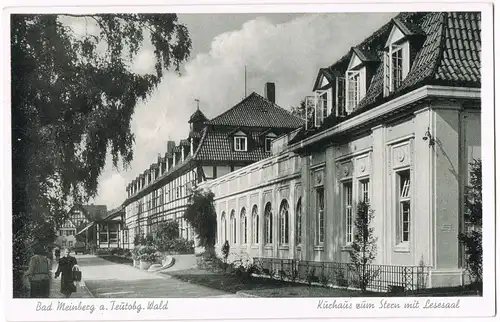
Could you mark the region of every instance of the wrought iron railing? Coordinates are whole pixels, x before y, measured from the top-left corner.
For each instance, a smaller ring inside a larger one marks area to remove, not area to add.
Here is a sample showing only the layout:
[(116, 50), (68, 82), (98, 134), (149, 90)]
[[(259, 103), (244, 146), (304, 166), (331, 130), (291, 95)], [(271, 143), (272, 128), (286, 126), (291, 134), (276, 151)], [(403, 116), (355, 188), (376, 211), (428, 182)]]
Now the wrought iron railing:
[(367, 290), (382, 292), (404, 292), (417, 290), (426, 288), (429, 271), (429, 267), (423, 266), (410, 266), (380, 265), (372, 264), (364, 266), (364, 272), (362, 267), (357, 267), (350, 263), (345, 263), (273, 258), (258, 258), (254, 257), (253, 261), (258, 268), (260, 274), (273, 278), (293, 281), (320, 284), (328, 286), (360, 288), (364, 279)]

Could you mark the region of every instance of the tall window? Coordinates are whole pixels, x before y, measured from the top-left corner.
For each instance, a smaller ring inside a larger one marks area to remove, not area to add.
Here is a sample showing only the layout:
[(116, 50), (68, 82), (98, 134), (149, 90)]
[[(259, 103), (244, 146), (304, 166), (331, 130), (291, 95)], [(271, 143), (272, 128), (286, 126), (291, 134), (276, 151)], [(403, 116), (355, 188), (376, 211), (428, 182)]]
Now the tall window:
[(283, 200), (280, 206), (280, 215), (279, 219), (280, 223), (280, 244), (283, 245), (287, 245), (289, 240), (289, 208), (287, 200)]
[(221, 216), (221, 239), (222, 237), (221, 243), (225, 243), (226, 240), (228, 240), (227, 235), (227, 224), (226, 215), (224, 211)]
[(316, 209), (317, 219), (316, 234), (316, 238), (317, 244), (323, 244), (324, 242), (325, 231), (324, 220), (324, 188), (322, 187), (317, 187), (316, 190)]
[(352, 185), (352, 181), (343, 183), (343, 204), (345, 220), (345, 238), (346, 244), (350, 244), (353, 240), (353, 204)]
[(246, 244), (247, 242), (247, 222), (246, 209), (243, 207), (240, 214), (240, 240), (240, 244)]
[(236, 244), (237, 240), (236, 238), (237, 236), (237, 228), (236, 221), (235, 212), (236, 211), (232, 210), (230, 215), (231, 235), (231, 243)]
[(234, 150), (237, 151), (247, 151), (247, 138), (242, 136), (237, 136), (235, 137), (234, 138)]
[(336, 110), (337, 116), (342, 116), (346, 114), (346, 110), (345, 107), (346, 103), (345, 96), (345, 90), (346, 82), (344, 77), (337, 77), (336, 80)]
[(257, 205), (254, 205), (252, 209), (252, 243), (254, 244), (258, 244), (259, 242), (259, 220), (258, 209)]
[(264, 230), (265, 236), (264, 235), (265, 240), (265, 244), (271, 244), (272, 242), (272, 215), (271, 204), (272, 203), (268, 202), (265, 207), (265, 213), (264, 211), (265, 221), (265, 232)]
[(360, 197), (359, 195), (359, 200), (365, 202), (369, 202), (369, 179), (364, 179), (359, 181), (359, 191)]
[(411, 197), (410, 193), (411, 187), (410, 174), (410, 170), (404, 170), (397, 173), (398, 187), (398, 213), (399, 211), (398, 226), (399, 242), (403, 243), (409, 241), (410, 235), (410, 226), (411, 204)]
[(361, 81), (360, 72), (358, 71), (347, 71), (347, 102), (346, 106), (347, 112), (352, 112), (358, 104), (360, 100), (361, 92), (361, 84), (360, 79)]
[(391, 55), (391, 63), (392, 83), (391, 85), (393, 90), (397, 89), (401, 84), (403, 79), (403, 51), (402, 47), (398, 47), (398, 48), (393, 49)]
[(328, 115), (328, 96), (327, 92), (319, 92), (317, 97), (315, 113), (316, 115), (315, 122), (315, 126), (320, 126)]
[(297, 203), (296, 214), (296, 245), (300, 245), (301, 243), (301, 235), (302, 229), (301, 225), (302, 221), (302, 212), (301, 199), (300, 197)]

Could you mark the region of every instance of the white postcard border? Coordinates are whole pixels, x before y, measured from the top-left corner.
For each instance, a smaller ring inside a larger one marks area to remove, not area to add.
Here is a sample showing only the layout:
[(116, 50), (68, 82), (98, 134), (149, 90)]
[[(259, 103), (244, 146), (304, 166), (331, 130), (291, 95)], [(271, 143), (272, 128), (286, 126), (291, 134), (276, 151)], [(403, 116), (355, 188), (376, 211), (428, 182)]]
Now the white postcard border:
[[(162, 7), (136, 7), (132, 1), (80, 1), (80, 5), (99, 4), (101, 7), (53, 7), (59, 5), (65, 5), (68, 1), (54, 0), (44, 3), (51, 6), (40, 7), (38, 1), (23, 1), (23, 5), (34, 5), (37, 7), (10, 8), (2, 14), (4, 47), (2, 52), (4, 77), (2, 86), (5, 108), (2, 109), (2, 155), (0, 163), (4, 180), (0, 180), (0, 207), (2, 215), (2, 241), (3, 255), (2, 284), (7, 287), (2, 288), (7, 319), (14, 321), (104, 320), (227, 319), (329, 318), (336, 317), (348, 318), (360, 317), (445, 317), (492, 316), (495, 312), (495, 272), (494, 215), (485, 215), (483, 232), (484, 252), (484, 291), (482, 297), (424, 298), (417, 298), (423, 305), (429, 299), (434, 302), (459, 302), (460, 307), (456, 309), (409, 310), (401, 309), (378, 309), (370, 310), (348, 309), (317, 309), (319, 300), (342, 302), (346, 300), (352, 303), (374, 302), (378, 308), (379, 298), (331, 298), (327, 299), (313, 298), (272, 299), (254, 298), (236, 299), (230, 298), (168, 299), (168, 310), (143, 310), (138, 314), (128, 310), (122, 311), (99, 310), (99, 306), (109, 307), (112, 300), (117, 302), (140, 303), (144, 309), (149, 301), (158, 302), (162, 299), (75, 299), (65, 300), (57, 299), (40, 301), (45, 304), (52, 302), (55, 307), (59, 301), (95, 306), (95, 311), (91, 314), (80, 311), (37, 311), (38, 300), (11, 298), (12, 271), (7, 268), (12, 266), (11, 234), (11, 202), (10, 115), (10, 98), (9, 31), (8, 14), (12, 12), (46, 12), (140, 12), (175, 12), (179, 13), (244, 12), (357, 12), (361, 11), (380, 12), (409, 11), (482, 11), (482, 105), (486, 107), (482, 111), (483, 209), (484, 214), (495, 214), (494, 157), (494, 136), (493, 39), (493, 14), (491, 5), (484, 3), (455, 3), (451, 1), (436, 3), (427, 2), (381, 3), (365, 1), (352, 4), (287, 5), (283, 3), (278, 5), (233, 5), (211, 5), (206, 2), (197, 2), (202, 6), (194, 6), (195, 1), (184, 2), (189, 5)], [(391, 298), (384, 299), (402, 306), (414, 298)], [(109, 5), (128, 4), (120, 7), (102, 7), (105, 2)], [(158, 0), (151, 3), (158, 5)]]

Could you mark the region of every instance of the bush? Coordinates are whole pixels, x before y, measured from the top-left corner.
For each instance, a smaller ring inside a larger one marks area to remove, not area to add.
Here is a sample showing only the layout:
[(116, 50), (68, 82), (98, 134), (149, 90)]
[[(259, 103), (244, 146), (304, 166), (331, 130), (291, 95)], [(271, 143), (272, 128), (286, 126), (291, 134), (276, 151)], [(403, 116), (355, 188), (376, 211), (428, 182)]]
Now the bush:
[(193, 254), (194, 252), (194, 242), (192, 241), (187, 240), (183, 238), (177, 238), (175, 239), (168, 239), (164, 240), (162, 245), (159, 249), (163, 251), (181, 254)]
[(310, 286), (313, 282), (318, 282), (319, 280), (319, 279), (316, 275), (315, 276), (316, 272), (315, 268), (313, 268), (309, 270), (306, 277), (307, 282)]

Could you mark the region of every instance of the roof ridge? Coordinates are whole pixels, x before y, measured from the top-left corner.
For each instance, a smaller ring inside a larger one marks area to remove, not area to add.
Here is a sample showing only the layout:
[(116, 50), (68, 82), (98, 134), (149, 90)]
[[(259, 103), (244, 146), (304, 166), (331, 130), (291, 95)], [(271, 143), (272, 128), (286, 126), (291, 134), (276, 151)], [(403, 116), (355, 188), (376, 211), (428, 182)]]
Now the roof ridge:
[(238, 106), (240, 105), (247, 100), (253, 95), (255, 94), (258, 95), (254, 90), (252, 93), (247, 96), (242, 100), (234, 105), (230, 108), (224, 112), (220, 114), (212, 119), (208, 120), (208, 123), (213, 123), (211, 122), (217, 119), (220, 118), (228, 113)]
[(289, 110), (278, 105), (274, 102), (271, 101), (259, 94), (254, 92), (255, 94), (263, 99), (264, 99), (271, 103), (273, 106), (274, 107), (284, 111), (289, 114), (289, 115), (294, 117), (302, 121), (302, 119), (301, 119), (296, 116), (290, 111)]
[(437, 72), (442, 59), (443, 59), (444, 48), (443, 43), (445, 40), (446, 35), (446, 31), (448, 27), (448, 12), (444, 12), (440, 14), (442, 14), (441, 21), (441, 33), (439, 37), (439, 44), (438, 49), (439, 51), (435, 62), (431, 72), (426, 78), (429, 79), (429, 78), (433, 78)]
[(193, 154), (193, 159), (196, 159), (202, 146), (203, 146), (203, 143), (206, 137), (207, 131), (208, 133), (208, 126), (205, 126), (202, 131), (203, 131), (203, 133), (201, 137), (197, 147), (194, 153)]

